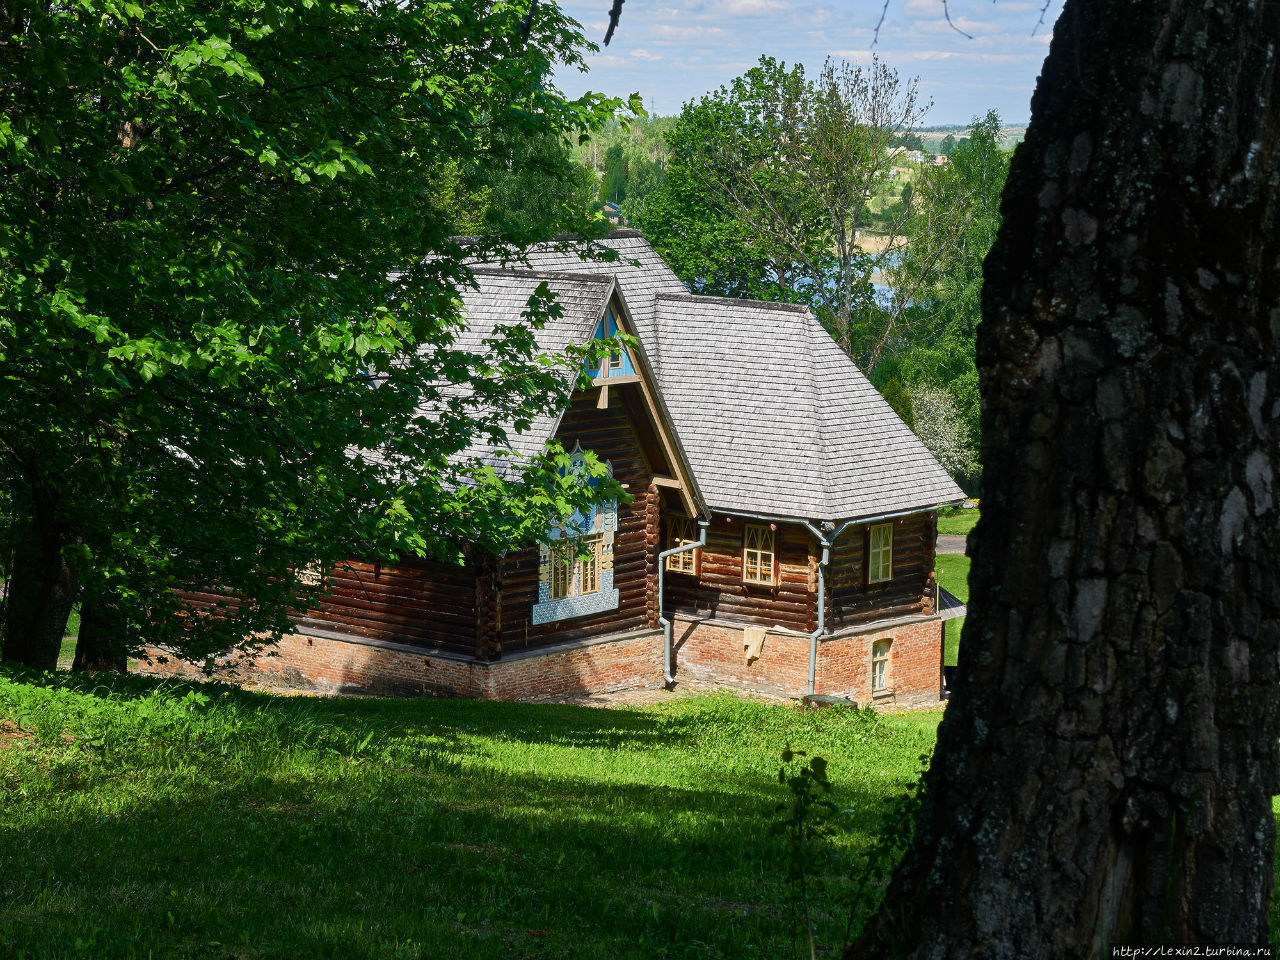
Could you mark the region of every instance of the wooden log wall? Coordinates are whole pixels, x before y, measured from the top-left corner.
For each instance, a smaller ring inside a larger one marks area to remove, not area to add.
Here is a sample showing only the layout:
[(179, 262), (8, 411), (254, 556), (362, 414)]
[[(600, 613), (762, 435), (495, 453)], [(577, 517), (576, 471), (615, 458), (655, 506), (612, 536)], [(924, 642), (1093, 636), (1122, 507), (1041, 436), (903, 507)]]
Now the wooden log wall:
[(634, 497), (630, 504), (619, 506), (618, 528), (614, 542), (614, 585), (619, 591), (619, 607), (601, 613), (538, 625), (531, 624), (532, 607), (537, 601), (539, 550), (536, 546), (508, 554), (501, 563), (502, 623), (499, 631), (502, 652), (510, 652), (649, 626), (650, 618), (647, 584), (650, 577), (656, 578), (657, 535), (650, 530), (649, 514), (656, 514), (658, 493), (651, 485), (651, 471), (642, 451), (626, 407), (613, 398), (608, 409), (597, 409), (598, 391), (590, 390), (575, 397), (565, 415), (557, 435), (567, 451), (577, 443), (613, 464), (614, 475)]
[(363, 637), (470, 654), (477, 653), (476, 613), (477, 581), (475, 569), (413, 559), (393, 567), (348, 560), (332, 572), (333, 591), (295, 621), (301, 631), (318, 628)]
[(827, 624), (829, 631), (874, 621), (934, 612), (934, 568), (936, 537), (936, 522), (934, 514), (919, 514), (892, 521), (894, 528), (892, 580), (868, 585), (865, 574), (869, 548), (869, 526), (851, 527), (843, 531), (833, 547), (827, 575), (828, 597)]
[(808, 633), (816, 627), (816, 557), (813, 537), (804, 527), (779, 523), (775, 539), (779, 565), (778, 583), (774, 586), (744, 583), (742, 579), (743, 520), (715, 516), (708, 531), (707, 546), (702, 549), (697, 575), (666, 571), (666, 605), (669, 613), (769, 626), (777, 625)]

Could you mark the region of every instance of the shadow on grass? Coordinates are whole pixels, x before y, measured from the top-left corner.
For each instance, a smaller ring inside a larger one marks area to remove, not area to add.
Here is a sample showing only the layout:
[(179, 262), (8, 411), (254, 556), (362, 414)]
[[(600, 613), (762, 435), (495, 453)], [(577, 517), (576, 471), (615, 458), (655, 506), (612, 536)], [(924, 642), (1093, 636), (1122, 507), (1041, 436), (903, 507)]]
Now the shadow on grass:
[[(388, 957), (758, 957), (789, 955), (784, 850), (767, 828), (784, 793), (773, 776), (713, 766), (714, 754), (678, 768), (654, 746), (697, 737), (706, 729), (693, 715), (452, 701), (327, 700), (273, 697), (215, 685), (188, 685), (142, 678), (78, 678), (26, 678), (37, 686), (141, 702), (160, 689), (170, 701), (195, 690), (252, 717), (307, 731), (300, 740), (260, 743), (259, 727), (240, 728), (231, 709), (225, 738), (203, 729), (183, 750), (155, 742), (115, 755), (98, 755), (80, 744), (0, 758), (0, 777), (42, 780), (27, 798), (9, 794), (0, 823), (0, 862), (7, 864), (0, 892), (0, 945), (33, 956)], [(843, 783), (840, 803), (865, 811), (853, 836), (834, 847), (848, 854), (873, 830), (884, 789)], [(838, 895), (846, 888), (847, 864), (828, 858), (816, 868), (831, 886), (822, 924), (827, 943), (844, 928)], [(469, 750), (485, 731), (514, 741), (499, 761), (435, 762), (440, 752)], [(362, 742), (371, 732), (390, 741), (382, 753), (329, 748), (323, 731), (355, 726)], [(628, 755), (605, 770), (595, 765), (610, 750)], [(745, 710), (745, 726), (766, 714)], [(712, 717), (734, 711), (712, 703)]]

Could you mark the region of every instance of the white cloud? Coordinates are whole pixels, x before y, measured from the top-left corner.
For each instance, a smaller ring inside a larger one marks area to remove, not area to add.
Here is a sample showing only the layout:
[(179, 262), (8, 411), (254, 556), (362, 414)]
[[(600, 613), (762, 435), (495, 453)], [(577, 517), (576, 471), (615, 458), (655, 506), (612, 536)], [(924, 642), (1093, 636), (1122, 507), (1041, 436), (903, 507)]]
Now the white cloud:
[(684, 25), (662, 24), (656, 24), (648, 31), (650, 35), (666, 41), (690, 41), (720, 37), (724, 35), (725, 31), (723, 27), (698, 24)]
[[(930, 123), (962, 123), (995, 107), (1008, 122), (1022, 122), (1061, 2), (1054, 3), (1039, 29), (1041, 0), (947, 0), (952, 20), (975, 39), (966, 39), (947, 25), (941, 0), (892, 0), (884, 24), (873, 47), (873, 30), (881, 12), (881, 0), (858, 3), (835, 0), (648, 0), (626, 4), (619, 29), (609, 49), (587, 59), (591, 69), (584, 77), (562, 69), (556, 81), (572, 96), (589, 89), (618, 93), (639, 90), (659, 112), (668, 113), (741, 75), (763, 54), (816, 71), (829, 55), (866, 65), (874, 55), (907, 78), (917, 76), (935, 100)], [(599, 43), (603, 28), (600, 19), (610, 0), (559, 0), (567, 15), (590, 21), (587, 36)]]
[(726, 14), (733, 15), (753, 15), (786, 10), (789, 5), (785, 0), (719, 0), (718, 5), (719, 10)]

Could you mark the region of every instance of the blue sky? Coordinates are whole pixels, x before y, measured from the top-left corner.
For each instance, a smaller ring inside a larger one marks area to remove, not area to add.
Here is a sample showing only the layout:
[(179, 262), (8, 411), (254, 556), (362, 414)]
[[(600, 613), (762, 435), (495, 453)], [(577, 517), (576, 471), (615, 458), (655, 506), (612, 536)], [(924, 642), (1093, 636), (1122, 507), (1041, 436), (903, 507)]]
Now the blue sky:
[[(1007, 123), (1024, 123), (1029, 117), (1029, 102), (1062, 0), (1051, 0), (1044, 23), (1037, 28), (1044, 0), (950, 0), (951, 18), (972, 40), (951, 29), (944, 18), (942, 0), (892, 0), (873, 52), (873, 31), (882, 6), (877, 0), (627, 0), (619, 27), (609, 47), (589, 58), (589, 74), (561, 70), (555, 80), (565, 92), (574, 96), (588, 89), (619, 95), (641, 92), (651, 113), (676, 114), (684, 102), (720, 86), (751, 67), (762, 53), (816, 71), (828, 55), (866, 64), (874, 52), (904, 77), (918, 77), (922, 98), (934, 101), (924, 124), (963, 124), (994, 106)], [(562, 9), (584, 25), (588, 38), (599, 44), (606, 28), (610, 0), (560, 0)]]

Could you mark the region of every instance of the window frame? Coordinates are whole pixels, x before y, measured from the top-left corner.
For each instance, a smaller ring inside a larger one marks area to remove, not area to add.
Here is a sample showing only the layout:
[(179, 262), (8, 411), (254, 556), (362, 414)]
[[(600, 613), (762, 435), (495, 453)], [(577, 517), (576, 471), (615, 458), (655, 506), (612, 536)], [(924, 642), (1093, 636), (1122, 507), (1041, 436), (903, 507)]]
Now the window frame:
[[(551, 567), (548, 600), (561, 600), (601, 593), (603, 589), (602, 571), (604, 538), (603, 533), (598, 532), (577, 537), (560, 539), (551, 545)], [(578, 555), (584, 545), (590, 550), (591, 556), (585, 559)], [(594, 585), (592, 590), (583, 589), (588, 576), (588, 571)]]
[[(580, 551), (584, 545), (590, 552), (591, 556), (586, 559), (576, 555), (574, 564), (575, 596), (586, 596), (602, 592), (603, 587), (602, 580), (603, 533), (592, 533), (569, 541), (574, 545), (575, 551)], [(584, 588), (589, 571), (594, 587), (589, 590)]]
[[(894, 523), (875, 524), (868, 528), (867, 569), (867, 584), (889, 583), (893, 578)], [(877, 535), (888, 540), (877, 545)]]
[[(777, 550), (776, 531), (770, 525), (746, 523), (743, 528), (742, 565), (741, 575), (743, 584), (767, 586), (775, 586), (777, 582)], [(755, 568), (760, 571), (765, 565), (765, 557), (768, 556), (768, 572), (767, 579), (748, 576), (751, 565), (749, 557), (753, 552), (756, 556)], [(752, 532), (757, 532), (765, 538), (768, 548), (764, 549), (758, 540), (756, 548), (751, 546)]]
[(885, 637), (873, 642), (871, 646), (871, 691), (873, 696), (891, 693), (891, 654), (893, 643), (892, 638)]
[[(676, 514), (669, 514), (667, 520), (667, 550), (695, 543), (698, 539), (696, 533), (696, 521), (692, 517)], [(666, 557), (665, 568), (667, 572), (695, 575), (699, 574), (702, 549), (699, 545), (694, 549)]]

